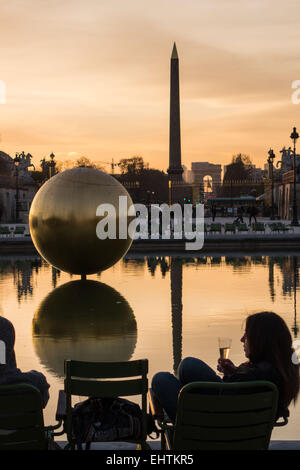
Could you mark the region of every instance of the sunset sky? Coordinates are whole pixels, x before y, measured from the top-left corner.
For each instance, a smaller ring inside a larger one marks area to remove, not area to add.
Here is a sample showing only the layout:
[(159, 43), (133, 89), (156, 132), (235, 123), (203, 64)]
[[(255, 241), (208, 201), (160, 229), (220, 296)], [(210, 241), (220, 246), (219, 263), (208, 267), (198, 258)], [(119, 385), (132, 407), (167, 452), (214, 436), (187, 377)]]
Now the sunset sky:
[(254, 164), (262, 167), (266, 161), (269, 148), (273, 148), (278, 160), (280, 148), (291, 145), (289, 136), (294, 125), (300, 129), (300, 106), (292, 103), (292, 82), (300, 78), (300, 0), (153, 0), (149, 3), (145, 0), (11, 0), (0, 5), (0, 80), (5, 82), (7, 89), (6, 104), (0, 105), (0, 149), (13, 155), (23, 150), (33, 155), (35, 164), (53, 151), (59, 161), (84, 156), (104, 162), (140, 154), (151, 166), (165, 170), (168, 166), (169, 75), (170, 59), (174, 41), (176, 41), (180, 64), (182, 163), (189, 167), (193, 160), (225, 164), (238, 152), (249, 154)]

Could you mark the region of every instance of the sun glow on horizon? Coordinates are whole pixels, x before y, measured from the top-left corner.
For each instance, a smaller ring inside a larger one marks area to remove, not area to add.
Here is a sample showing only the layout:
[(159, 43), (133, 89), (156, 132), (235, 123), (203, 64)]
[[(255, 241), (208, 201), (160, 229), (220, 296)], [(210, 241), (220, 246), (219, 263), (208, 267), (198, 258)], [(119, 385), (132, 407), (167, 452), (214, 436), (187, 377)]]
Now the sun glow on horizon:
[(289, 135), (293, 126), (297, 126), (300, 115), (300, 107), (292, 103), (292, 82), (299, 78), (298, 63), (300, 32), (296, 26), (300, 5), (294, 0), (289, 0), (283, 5), (279, 0), (243, 1), (230, 0), (221, 4), (217, 0), (191, 1), (185, 4), (180, 0), (154, 0), (151, 5), (135, 0), (119, 0), (99, 2), (95, 0), (54, 0), (49, 4), (36, 0), (12, 1), (1, 6), (1, 19), (0, 42), (2, 65), (0, 79), (6, 86), (6, 104), (0, 107), (0, 149), (12, 155), (23, 150), (33, 155), (35, 164), (53, 151), (59, 161), (70, 159), (70, 155), (84, 156), (96, 161), (109, 161), (140, 154), (153, 167), (164, 170), (168, 167), (169, 123), (169, 67), (174, 40), (179, 54), (181, 110), (182, 163), (190, 169), (191, 161), (206, 161), (223, 165), (229, 163), (233, 154), (247, 153), (255, 165), (262, 167), (266, 162), (268, 149), (272, 146), (279, 159), (279, 150), (290, 145)]

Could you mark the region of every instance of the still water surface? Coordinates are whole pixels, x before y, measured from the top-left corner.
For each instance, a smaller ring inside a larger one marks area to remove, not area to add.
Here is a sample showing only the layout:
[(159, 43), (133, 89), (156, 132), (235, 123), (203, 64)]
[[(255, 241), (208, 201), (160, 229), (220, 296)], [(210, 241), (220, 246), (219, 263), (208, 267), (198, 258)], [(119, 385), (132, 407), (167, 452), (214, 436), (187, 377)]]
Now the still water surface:
[[(78, 278), (53, 269), (37, 256), (0, 256), (0, 312), (14, 324), (16, 331), (16, 352), (18, 365), (23, 371), (34, 369), (44, 372), (50, 384), (50, 399), (45, 411), (45, 424), (53, 424), (54, 420), (58, 390), (63, 388), (63, 362), (65, 358), (99, 361), (112, 361), (149, 358), (149, 382), (155, 372), (162, 370), (173, 372), (182, 358), (188, 356), (198, 356), (215, 369), (218, 357), (218, 336), (228, 336), (232, 338), (231, 358), (237, 365), (245, 360), (240, 339), (243, 333), (244, 321), (248, 314), (265, 310), (275, 311), (285, 319), (295, 340), (299, 336), (297, 320), (297, 296), (299, 292), (298, 257), (289, 254), (278, 256), (212, 256), (188, 258), (185, 254), (181, 257), (128, 256), (113, 267), (100, 275), (90, 276), (88, 282), (81, 283)], [(274, 430), (272, 439), (300, 439), (300, 399), (299, 404), (290, 408), (291, 416), (288, 426)]]

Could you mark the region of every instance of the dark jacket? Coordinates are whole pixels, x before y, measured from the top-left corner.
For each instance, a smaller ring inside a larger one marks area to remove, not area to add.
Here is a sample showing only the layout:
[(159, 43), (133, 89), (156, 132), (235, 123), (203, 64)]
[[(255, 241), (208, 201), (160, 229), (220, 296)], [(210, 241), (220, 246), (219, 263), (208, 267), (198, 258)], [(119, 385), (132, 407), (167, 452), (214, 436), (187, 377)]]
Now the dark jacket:
[(45, 376), (41, 373), (37, 371), (33, 370), (26, 372), (22, 372), (20, 369), (16, 368), (8, 370), (6, 369), (4, 374), (1, 370), (4, 366), (0, 366), (0, 385), (12, 385), (18, 383), (27, 383), (32, 385), (36, 387), (40, 392), (42, 397), (43, 407), (45, 408), (49, 399), (49, 389), (50, 385), (48, 384)]
[(48, 384), (45, 376), (41, 373), (34, 370), (27, 372), (23, 372), (19, 369), (17, 367), (14, 348), (15, 340), (15, 331), (11, 322), (0, 315), (0, 340), (4, 342), (5, 346), (5, 359), (4, 363), (0, 365), (0, 385), (10, 385), (18, 383), (27, 383), (32, 385), (39, 389), (42, 397), (43, 407), (45, 407), (49, 399), (49, 389), (50, 385)]
[(255, 364), (249, 362), (240, 365), (234, 373), (234, 374), (222, 377), (224, 382), (236, 382), (257, 381), (262, 380), (269, 381), (276, 385), (279, 395), (278, 401), (277, 418), (284, 416), (288, 416), (288, 411), (287, 407), (283, 403), (283, 380), (278, 370), (274, 366), (267, 362), (262, 362)]

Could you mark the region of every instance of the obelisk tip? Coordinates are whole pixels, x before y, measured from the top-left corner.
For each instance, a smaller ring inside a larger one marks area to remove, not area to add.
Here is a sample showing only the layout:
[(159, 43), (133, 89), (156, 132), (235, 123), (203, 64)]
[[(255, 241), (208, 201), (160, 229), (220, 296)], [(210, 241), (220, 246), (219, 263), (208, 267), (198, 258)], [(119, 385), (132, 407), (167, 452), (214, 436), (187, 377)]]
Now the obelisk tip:
[(178, 59), (178, 55), (175, 41), (174, 44), (172, 54), (171, 59)]

